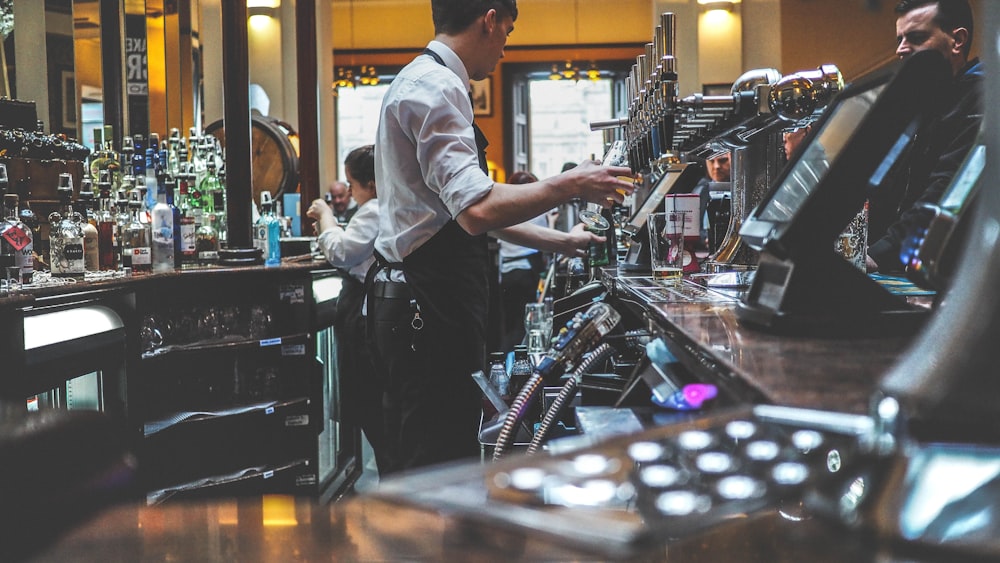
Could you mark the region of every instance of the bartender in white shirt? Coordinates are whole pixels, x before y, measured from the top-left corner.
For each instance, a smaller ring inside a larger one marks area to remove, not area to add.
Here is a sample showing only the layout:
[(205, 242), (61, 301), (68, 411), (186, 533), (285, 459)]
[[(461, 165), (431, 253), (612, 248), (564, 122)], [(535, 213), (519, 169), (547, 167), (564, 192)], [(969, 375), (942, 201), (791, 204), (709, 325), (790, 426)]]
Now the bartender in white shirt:
[(366, 145), (353, 150), (347, 156), (344, 164), (350, 190), (358, 204), (356, 212), (345, 227), (340, 225), (331, 208), (321, 199), (314, 200), (307, 211), (308, 216), (318, 221), (318, 243), (325, 257), (331, 265), (347, 271), (338, 300), (334, 328), (337, 339), (338, 367), (341, 399), (339, 416), (342, 423), (359, 425), (372, 447), (380, 474), (392, 466), (387, 457), (390, 453), (386, 445), (382, 404), (384, 389), (375, 370), (366, 344), (364, 319), (362, 315), (365, 275), (374, 261), (373, 251), (378, 229), (379, 208), (374, 171), (374, 145)]
[(468, 80), (485, 78), (497, 65), (517, 16), (516, 0), (431, 0), (436, 39), (395, 77), (383, 100), (376, 140), (376, 179), (380, 192), (380, 232), (375, 246), (380, 262), (370, 273), (369, 322), (373, 321), (376, 364), (386, 374), (386, 429), (398, 470), (480, 455), (477, 437), (481, 402), (471, 374), (484, 368), (488, 294), (486, 233), (530, 247), (579, 256), (594, 237), (589, 232), (566, 233), (534, 225), (519, 224), (574, 198), (610, 205), (632, 191), (632, 183), (617, 179), (632, 174), (628, 168), (608, 167), (589, 161), (566, 173), (533, 184), (515, 185), (494, 182), (486, 171), (486, 139), (474, 125)]

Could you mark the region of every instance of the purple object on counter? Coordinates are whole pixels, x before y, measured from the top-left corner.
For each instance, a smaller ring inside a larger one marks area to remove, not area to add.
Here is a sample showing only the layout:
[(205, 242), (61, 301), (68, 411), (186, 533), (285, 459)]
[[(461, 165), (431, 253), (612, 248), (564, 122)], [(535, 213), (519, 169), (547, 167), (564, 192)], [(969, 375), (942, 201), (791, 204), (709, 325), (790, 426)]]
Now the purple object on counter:
[(697, 410), (701, 408), (704, 402), (715, 398), (717, 394), (717, 386), (710, 384), (688, 384), (668, 397), (665, 401), (658, 401), (654, 395), (653, 400), (654, 404), (662, 407), (675, 410), (686, 411)]

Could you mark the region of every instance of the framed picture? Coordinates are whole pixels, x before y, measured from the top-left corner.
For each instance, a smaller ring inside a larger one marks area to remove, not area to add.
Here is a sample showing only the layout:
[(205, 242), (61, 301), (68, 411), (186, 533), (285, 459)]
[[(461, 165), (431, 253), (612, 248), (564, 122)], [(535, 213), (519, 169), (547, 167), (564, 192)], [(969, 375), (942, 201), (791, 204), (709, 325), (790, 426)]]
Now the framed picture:
[(488, 77), (478, 81), (470, 81), (471, 94), (474, 114), (476, 116), (492, 116), (493, 112), (492, 93), (492, 77)]

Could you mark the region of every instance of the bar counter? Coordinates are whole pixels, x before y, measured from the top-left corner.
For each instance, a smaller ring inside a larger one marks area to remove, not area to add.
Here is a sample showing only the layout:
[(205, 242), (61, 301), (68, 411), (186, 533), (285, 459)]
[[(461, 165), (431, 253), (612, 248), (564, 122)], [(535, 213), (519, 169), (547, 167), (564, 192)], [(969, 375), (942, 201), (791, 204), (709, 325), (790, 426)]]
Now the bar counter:
[(729, 391), (743, 402), (768, 402), (780, 405), (861, 414), (868, 414), (870, 399), (880, 378), (905, 351), (914, 334), (865, 335), (830, 337), (771, 333), (742, 325), (737, 319), (736, 308), (742, 292), (731, 290), (705, 290), (688, 281), (677, 295), (650, 288), (656, 284), (648, 277), (608, 274), (604, 278), (614, 293), (628, 301), (638, 301), (647, 318), (672, 341), (682, 347), (696, 367), (696, 375)]
[[(422, 491), (438, 487), (446, 495), (450, 482), (459, 494), (482, 495), (490, 467), (471, 462), (395, 478), (379, 491), (327, 506), (307, 497), (269, 496), (195, 502), (173, 502), (158, 506), (120, 505), (107, 509), (34, 554), (41, 560), (105, 561), (110, 560), (286, 561), (355, 560), (606, 560), (610, 552), (597, 552), (558, 533), (555, 521), (572, 522), (574, 508), (547, 507), (534, 513), (544, 520), (549, 513), (552, 528), (510, 525), (417, 500)], [(877, 387), (878, 379), (904, 351), (911, 336), (825, 338), (769, 334), (741, 326), (735, 317), (736, 295), (726, 291), (703, 294), (709, 298), (649, 299), (642, 280), (607, 276), (613, 299), (639, 310), (655, 332), (666, 336), (689, 355), (686, 363), (699, 378), (716, 383), (739, 403), (768, 403), (857, 414), (867, 413), (869, 396)], [(871, 535), (848, 531), (808, 513), (797, 501), (762, 513), (735, 515), (725, 524), (697, 534), (669, 537), (640, 549), (634, 544), (613, 559), (684, 561), (876, 561), (896, 548)], [(919, 560), (933, 561), (933, 554), (921, 554)], [(482, 511), (492, 510), (484, 495)], [(412, 488), (412, 499), (398, 490)], [(518, 457), (502, 461), (516, 466)], [(286, 265), (290, 268), (305, 268), (310, 265)]]

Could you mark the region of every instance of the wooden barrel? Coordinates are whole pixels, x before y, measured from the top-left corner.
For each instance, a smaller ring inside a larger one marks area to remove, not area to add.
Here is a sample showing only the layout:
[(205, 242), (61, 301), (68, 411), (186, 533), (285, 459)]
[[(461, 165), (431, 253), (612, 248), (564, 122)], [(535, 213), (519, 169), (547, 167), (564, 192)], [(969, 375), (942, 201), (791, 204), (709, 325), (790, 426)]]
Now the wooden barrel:
[[(259, 204), (261, 191), (269, 191), (275, 199), (279, 199), (281, 194), (298, 192), (299, 181), (299, 156), (298, 135), (290, 125), (274, 118), (255, 114), (251, 118), (251, 148), (252, 184), (253, 200)], [(223, 120), (217, 120), (206, 127), (206, 132), (217, 137), (225, 148), (225, 132)]]

